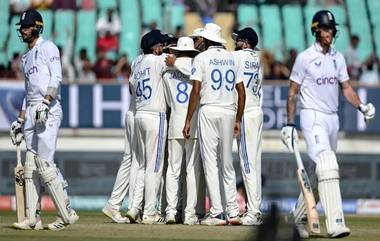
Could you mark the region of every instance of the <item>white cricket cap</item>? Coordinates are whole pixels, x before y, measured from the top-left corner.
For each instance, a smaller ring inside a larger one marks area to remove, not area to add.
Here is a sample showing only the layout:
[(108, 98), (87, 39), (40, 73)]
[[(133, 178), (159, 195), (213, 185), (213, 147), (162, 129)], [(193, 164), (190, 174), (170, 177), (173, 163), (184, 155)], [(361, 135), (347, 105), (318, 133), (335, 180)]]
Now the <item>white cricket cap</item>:
[(204, 31), (204, 28), (196, 28), (193, 32), (189, 37), (200, 37), (200, 33)]
[(180, 37), (177, 42), (177, 46), (175, 47), (171, 47), (169, 48), (178, 51), (190, 51), (199, 52), (198, 50), (194, 48), (194, 40), (189, 37)]
[(201, 32), (200, 32), (199, 36), (214, 42), (220, 43), (224, 44), (228, 42), (221, 37), (221, 27), (214, 23), (209, 23), (207, 24), (206, 24), (203, 31)]

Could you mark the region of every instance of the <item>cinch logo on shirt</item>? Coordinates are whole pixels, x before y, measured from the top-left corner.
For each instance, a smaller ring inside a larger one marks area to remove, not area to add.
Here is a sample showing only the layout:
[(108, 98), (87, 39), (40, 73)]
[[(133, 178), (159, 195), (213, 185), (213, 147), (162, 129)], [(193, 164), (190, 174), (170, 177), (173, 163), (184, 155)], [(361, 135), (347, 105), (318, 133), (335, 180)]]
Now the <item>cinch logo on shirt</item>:
[(318, 78), (316, 79), (316, 83), (319, 85), (334, 85), (338, 83), (338, 78), (334, 76), (335, 77), (330, 77)]
[(33, 74), (38, 72), (38, 68), (36, 66), (32, 66), (28, 71), (26, 71), (25, 75), (28, 79), (29, 77), (29, 76)]
[(56, 56), (54, 56), (50, 58), (50, 62), (59, 61), (60, 59), (60, 57)]

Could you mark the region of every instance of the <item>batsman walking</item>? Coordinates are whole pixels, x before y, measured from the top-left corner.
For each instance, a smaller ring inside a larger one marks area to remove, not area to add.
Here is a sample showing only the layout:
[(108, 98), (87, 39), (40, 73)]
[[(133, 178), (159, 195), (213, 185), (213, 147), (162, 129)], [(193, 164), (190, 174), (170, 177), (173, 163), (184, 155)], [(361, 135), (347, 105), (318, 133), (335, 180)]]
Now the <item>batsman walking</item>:
[(63, 114), (60, 102), (60, 85), (62, 78), (62, 71), (59, 50), (53, 42), (44, 39), (40, 36), (43, 30), (43, 21), (41, 15), (35, 10), (31, 9), (26, 11), (21, 15), (19, 23), (20, 27), (18, 31), (23, 42), (27, 44), (29, 50), (22, 56), (22, 68), (25, 78), (25, 85), (26, 95), (23, 101), (23, 106), (16, 121), (11, 124), (11, 137), (14, 144), (20, 144), (24, 137), (27, 150), (26, 155), (25, 168), (26, 212), (26, 218), (22, 222), (14, 223), (13, 227), (17, 229), (43, 229), (40, 217), (40, 206), (41, 190), (40, 177), (52, 197), (58, 212), (58, 217), (56, 221), (48, 225), (48, 229), (55, 230), (63, 229), (66, 225), (75, 223), (79, 218), (75, 211), (71, 208), (67, 192), (67, 183), (64, 179), (60, 171), (56, 166), (54, 162), (54, 157), (58, 133)]
[[(351, 105), (363, 113), (365, 120), (369, 121), (375, 117), (375, 108), (371, 103), (363, 104), (356, 93), (350, 85), (345, 60), (342, 54), (336, 50), (332, 44), (337, 32), (335, 19), (331, 11), (323, 10), (315, 14), (312, 21), (311, 31), (316, 41), (307, 49), (298, 55), (291, 73), (287, 104), (288, 124), (281, 130), (282, 140), (289, 150), (293, 152), (293, 144), (297, 137), (295, 118), (297, 94), (300, 94), (301, 106), (300, 119), (302, 132), (306, 142), (308, 155), (314, 161), (317, 184), (313, 186), (318, 194), (326, 215), (326, 226), (328, 234), (333, 238), (346, 236), (350, 234), (350, 229), (346, 226), (343, 213), (342, 202), (339, 181), (339, 168), (335, 153), (337, 146), (337, 140), (339, 127), (338, 108), (339, 87), (343, 95)], [(304, 200), (301, 192), (294, 212), (295, 222), (301, 237), (307, 238), (309, 234), (305, 228), (306, 222), (306, 213)]]

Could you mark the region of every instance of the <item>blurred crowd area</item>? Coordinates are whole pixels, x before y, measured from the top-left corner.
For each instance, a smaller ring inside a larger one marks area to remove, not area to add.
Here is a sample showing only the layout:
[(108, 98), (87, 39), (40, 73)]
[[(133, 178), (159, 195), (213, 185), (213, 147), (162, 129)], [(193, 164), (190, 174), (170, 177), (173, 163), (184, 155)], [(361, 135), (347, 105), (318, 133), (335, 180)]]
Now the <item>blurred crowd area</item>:
[[(287, 80), (298, 53), (308, 47), (313, 41), (310, 31), (311, 17), (316, 10), (325, 8), (337, 13), (338, 30), (337, 47), (345, 56), (351, 78), (367, 85), (375, 85), (379, 83), (379, 67), (378, 50), (376, 44), (380, 38), (380, 18), (371, 13), (380, 9), (380, 1), (360, 0), (364, 4), (356, 4), (356, 10), (351, 7), (358, 0), (194, 0), (1, 0), (0, 18), (7, 21), (0, 24), (6, 27), (5, 36), (0, 36), (0, 78), (8, 80), (23, 80), (20, 63), (20, 59), (26, 50), (24, 44), (18, 40), (15, 23), (21, 13), (30, 7), (41, 11), (44, 19), (44, 38), (50, 39), (56, 43), (60, 51), (63, 70), (63, 79), (65, 83), (127, 83), (131, 70), (130, 63), (139, 53), (139, 42), (142, 35), (151, 30), (158, 28), (177, 37), (184, 36), (185, 15), (190, 12), (197, 12), (203, 24), (214, 21), (214, 17), (220, 12), (229, 12), (234, 14), (233, 29), (228, 29), (229, 32), (247, 26), (252, 26), (260, 35), (260, 46), (265, 80)], [(364, 14), (366, 19), (351, 20), (350, 14), (352, 11), (359, 17)], [(365, 22), (368, 34), (356, 25), (363, 26)]]

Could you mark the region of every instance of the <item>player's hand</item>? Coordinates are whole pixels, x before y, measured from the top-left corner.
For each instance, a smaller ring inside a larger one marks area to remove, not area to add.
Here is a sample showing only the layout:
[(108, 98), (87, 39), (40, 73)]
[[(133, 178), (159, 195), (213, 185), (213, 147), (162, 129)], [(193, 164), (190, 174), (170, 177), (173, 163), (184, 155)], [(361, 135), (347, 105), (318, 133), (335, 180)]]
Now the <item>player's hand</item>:
[(19, 117), (18, 119), (11, 124), (10, 129), (10, 134), (13, 145), (20, 145), (24, 136), (23, 133), (23, 131), (24, 119)]
[(234, 128), (234, 138), (235, 138), (239, 137), (240, 131), (240, 121), (235, 121)]
[(42, 99), (44, 100), (39, 104), (36, 106), (35, 115), (34, 120), (35, 118), (36, 124), (45, 124), (48, 118), (48, 114), (49, 110), (50, 101), (46, 99)]
[(168, 67), (173, 67), (175, 63), (176, 59), (176, 56), (172, 54), (168, 54), (165, 59), (165, 62)]
[(282, 128), (281, 133), (281, 137), (282, 141), (287, 148), (292, 154), (294, 151), (294, 144), (298, 142), (298, 136), (296, 128), (297, 127), (293, 124), (288, 124)]
[(376, 110), (373, 104), (372, 103), (369, 103), (365, 104), (360, 104), (359, 109), (363, 114), (366, 122), (369, 122), (374, 119)]
[(185, 123), (185, 125), (182, 132), (184, 137), (184, 138), (188, 139), (190, 136), (190, 121), (186, 120)]

